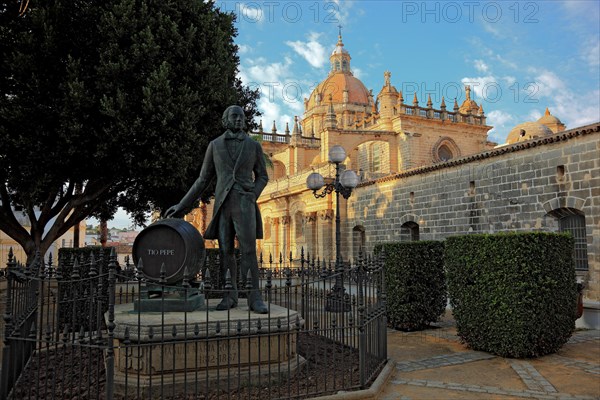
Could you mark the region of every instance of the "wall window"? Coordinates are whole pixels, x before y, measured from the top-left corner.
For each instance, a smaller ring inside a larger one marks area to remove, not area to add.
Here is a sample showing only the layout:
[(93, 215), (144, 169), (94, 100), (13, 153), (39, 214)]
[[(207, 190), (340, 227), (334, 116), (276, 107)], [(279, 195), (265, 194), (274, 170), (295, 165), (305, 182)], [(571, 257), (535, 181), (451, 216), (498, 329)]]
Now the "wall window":
[(381, 170), (382, 147), (380, 143), (373, 143), (371, 147), (371, 162), (370, 171), (373, 172), (380, 172)]
[(455, 158), (460, 157), (461, 153), (459, 148), (452, 138), (448, 137), (441, 137), (432, 148), (432, 162), (445, 162)]
[(561, 208), (551, 211), (550, 215), (557, 219), (559, 232), (570, 232), (574, 239), (574, 257), (575, 265), (577, 270), (588, 270), (589, 266), (588, 263), (587, 244), (585, 214), (579, 210), (570, 208)]
[(401, 225), (400, 236), (400, 242), (419, 241), (419, 225), (413, 221), (408, 221)]
[(445, 145), (443, 145), (438, 148), (438, 158), (442, 161), (447, 161), (453, 158), (453, 154), (449, 147)]

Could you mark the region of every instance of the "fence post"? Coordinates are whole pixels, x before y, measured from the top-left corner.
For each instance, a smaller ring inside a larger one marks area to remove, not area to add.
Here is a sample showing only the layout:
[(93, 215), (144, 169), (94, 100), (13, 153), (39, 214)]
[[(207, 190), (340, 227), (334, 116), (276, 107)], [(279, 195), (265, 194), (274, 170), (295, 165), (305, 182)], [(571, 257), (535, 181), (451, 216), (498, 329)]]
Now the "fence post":
[(367, 355), (367, 349), (365, 331), (365, 304), (363, 282), (365, 272), (364, 265), (359, 265), (357, 269), (358, 300), (358, 307), (359, 319), (358, 323), (359, 331), (359, 367), (360, 387), (364, 388), (366, 381)]
[(4, 349), (3, 349), (2, 372), (0, 379), (0, 398), (7, 398), (9, 391), (9, 387), (12, 387), (11, 370), (10, 362), (11, 354), (10, 337), (12, 333), (12, 271), (16, 264), (13, 253), (13, 250), (11, 246), (8, 255), (8, 259), (6, 271), (7, 282), (6, 301), (6, 306), (5, 313), (3, 317), (5, 322)]
[(387, 256), (384, 249), (381, 255), (380, 260), (380, 277), (381, 287), (380, 296), (381, 300), (382, 314), (380, 332), (380, 341), (382, 344), (382, 352), (381, 356), (387, 359), (387, 293), (385, 275), (385, 265)]
[(114, 321), (115, 317), (114, 313), (115, 301), (115, 282), (116, 278), (115, 274), (117, 265), (115, 248), (112, 248), (110, 256), (109, 267), (109, 283), (108, 293), (109, 300), (108, 309), (108, 322), (107, 326), (108, 330), (107, 344), (106, 371), (106, 400), (112, 400), (114, 397), (114, 333), (115, 325)]

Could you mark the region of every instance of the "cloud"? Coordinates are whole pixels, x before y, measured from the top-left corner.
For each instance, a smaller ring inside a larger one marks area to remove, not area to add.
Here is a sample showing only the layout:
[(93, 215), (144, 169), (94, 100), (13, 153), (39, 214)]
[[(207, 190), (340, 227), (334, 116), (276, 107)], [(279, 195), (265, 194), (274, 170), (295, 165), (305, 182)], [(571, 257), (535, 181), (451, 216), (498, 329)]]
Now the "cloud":
[(501, 38), (504, 36), (502, 31), (498, 25), (499, 24), (494, 24), (487, 22), (483, 22), (485, 23), (482, 23), (484, 30), (491, 34), (495, 37), (497, 38)]
[(535, 82), (534, 82), (537, 86), (537, 92), (538, 96), (554, 96), (559, 95), (564, 95), (565, 91), (565, 85), (559, 77), (553, 72), (546, 70), (542, 70), (535, 78)]
[(360, 68), (353, 67), (352, 70), (353, 75), (358, 79), (363, 79), (365, 74), (364, 73)]
[(292, 69), (293, 62), (289, 57), (285, 57), (283, 62), (274, 62), (270, 63), (263, 57), (255, 59), (247, 59), (244, 65), (240, 67), (239, 76), (243, 83), (253, 89), (259, 89), (261, 95), (257, 103), (257, 108), (262, 112), (263, 129), (270, 132), (275, 120), (278, 133), (284, 133), (286, 121), (292, 130), (293, 115), (301, 116), (304, 110), (303, 97), (308, 97), (310, 93), (310, 82), (300, 81), (294, 77)]
[(307, 61), (313, 68), (320, 68), (324, 66), (327, 59), (327, 52), (324, 46), (318, 42), (318, 38), (322, 35), (318, 33), (312, 32), (309, 35), (309, 40), (305, 42), (301, 41), (285, 41), (286, 45), (290, 46), (293, 50)]
[(326, 20), (330, 22), (336, 22), (342, 24), (347, 23), (349, 19), (350, 15), (350, 10), (353, 5), (353, 1), (333, 0), (330, 6), (326, 6), (328, 15)]
[(241, 54), (246, 54), (252, 51), (252, 47), (248, 45), (243, 44), (239, 44), (238, 47), (238, 53)]
[(488, 132), (491, 140), (498, 143), (505, 143), (506, 135), (515, 124), (515, 117), (507, 112), (500, 110), (493, 110), (487, 114), (487, 125), (493, 126), (493, 129)]
[(485, 100), (489, 96), (496, 96), (491, 91), (498, 86), (497, 80), (494, 76), (488, 75), (489, 76), (477, 77), (472, 78), (468, 77), (462, 78), (461, 82), (465, 85), (470, 85), (471, 89), (475, 94), (479, 98)]
[(583, 46), (582, 51), (581, 50), (583, 60), (592, 68), (600, 66), (600, 41), (598, 37), (593, 37), (588, 40)]
[(243, 82), (247, 85), (258, 85), (262, 87), (268, 87), (282, 85), (285, 80), (289, 77), (292, 61), (289, 57), (285, 57), (283, 62), (268, 63), (263, 57), (255, 59), (246, 59), (246, 63), (251, 65), (247, 67), (241, 65), (239, 75)]
[[(261, 97), (257, 103), (258, 108), (262, 113), (261, 119), (263, 123), (263, 129), (267, 132), (271, 132), (273, 126), (273, 122), (275, 121), (277, 133), (284, 134), (286, 123), (291, 125), (293, 121), (293, 117), (291, 115), (284, 113), (281, 106), (276, 102), (271, 101), (267, 98)], [(290, 125), (290, 131), (293, 129)]]
[(529, 121), (535, 121), (539, 120), (542, 116), (542, 114), (540, 110), (536, 109), (532, 109), (528, 114), (526, 120)]
[[(600, 121), (600, 90), (596, 89), (586, 93), (575, 93), (557, 74), (552, 71), (546, 70), (533, 70), (537, 73), (534, 80), (537, 90), (535, 96), (540, 102), (542, 106), (548, 106), (553, 115), (557, 116), (569, 127), (575, 127), (584, 125), (595, 122)], [(532, 118), (541, 116), (541, 112), (537, 113), (535, 111), (528, 115)]]
[(560, 3), (566, 11), (566, 17), (573, 20), (573, 22), (579, 24), (582, 19), (586, 19), (597, 24), (600, 17), (600, 7), (598, 7), (598, 1), (596, 0), (588, 1), (590, 0), (565, 0)]
[(513, 76), (505, 76), (501, 79), (504, 80), (508, 86), (512, 86), (516, 81), (516, 78)]
[(245, 3), (239, 3), (239, 12), (241, 20), (252, 23), (257, 23), (261, 24), (264, 20), (264, 13), (262, 8), (256, 3), (252, 2), (247, 4)]
[(479, 72), (486, 73), (489, 71), (489, 68), (487, 64), (482, 60), (479, 59), (474, 61), (474, 66)]
[(495, 127), (496, 125), (501, 126), (505, 125), (509, 122), (514, 121), (514, 117), (510, 114), (501, 110), (493, 110), (487, 114), (487, 122)]

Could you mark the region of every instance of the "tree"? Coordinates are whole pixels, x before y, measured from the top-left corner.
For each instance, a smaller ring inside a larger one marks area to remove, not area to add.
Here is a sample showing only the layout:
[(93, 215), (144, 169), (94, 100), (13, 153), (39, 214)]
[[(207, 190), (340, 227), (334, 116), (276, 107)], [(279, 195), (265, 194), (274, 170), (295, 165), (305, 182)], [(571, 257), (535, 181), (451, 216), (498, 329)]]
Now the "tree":
[[(0, 229), (17, 241), (31, 259), (37, 248), (43, 255), (52, 242), (88, 216), (109, 219), (120, 205), (142, 224), (146, 212), (167, 207), (177, 202), (198, 175), (205, 149), (209, 141), (221, 133), (221, 114), (228, 105), (238, 104), (244, 107), (249, 120), (259, 114), (256, 107), (257, 92), (245, 87), (237, 77), (239, 60), (233, 39), (236, 34), (233, 14), (220, 11), (212, 1), (90, 0), (60, 0), (31, 2), (24, 16), (19, 16), (17, 1), (0, 2)], [(15, 218), (15, 209), (25, 212), (32, 226), (29, 232)]]

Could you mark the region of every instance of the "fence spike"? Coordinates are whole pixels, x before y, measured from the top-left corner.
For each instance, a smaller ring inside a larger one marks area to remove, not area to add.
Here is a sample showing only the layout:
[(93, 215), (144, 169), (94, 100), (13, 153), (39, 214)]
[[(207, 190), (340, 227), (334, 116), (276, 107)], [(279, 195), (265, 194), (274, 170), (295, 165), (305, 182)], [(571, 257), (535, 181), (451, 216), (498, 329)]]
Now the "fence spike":
[(135, 268), (135, 276), (137, 281), (140, 281), (142, 278), (142, 272), (144, 267), (143, 264), (143, 259), (140, 257), (137, 264)]
[(211, 278), (210, 270), (207, 265), (203, 274), (203, 281), (204, 289), (206, 290), (210, 290), (212, 289)]
[(183, 274), (183, 278), (182, 287), (187, 289), (190, 288), (189, 279), (190, 275), (189, 270), (187, 265), (185, 265)]
[(93, 252), (91, 252), (90, 255), (90, 270), (88, 274), (89, 277), (92, 278), (98, 275), (96, 260)]
[(164, 262), (161, 264), (160, 271), (160, 275), (159, 282), (164, 285), (166, 282), (166, 266)]
[(72, 280), (76, 280), (80, 279), (79, 270), (79, 263), (78, 258), (74, 257), (74, 259), (71, 273), (70, 278)]
[(47, 265), (48, 263), (48, 278), (52, 278), (54, 275), (53, 254), (54, 253), (50, 252), (48, 258)]
[(230, 290), (233, 288), (232, 284), (231, 273), (230, 269), (227, 269), (225, 276), (225, 284), (224, 289), (229, 290)]
[(14, 260), (14, 255), (12, 245), (9, 249), (8, 257), (8, 261), (7, 264), (12, 264)]
[(245, 280), (245, 289), (249, 291), (253, 289), (252, 278), (252, 274), (250, 269), (249, 269), (246, 275)]

